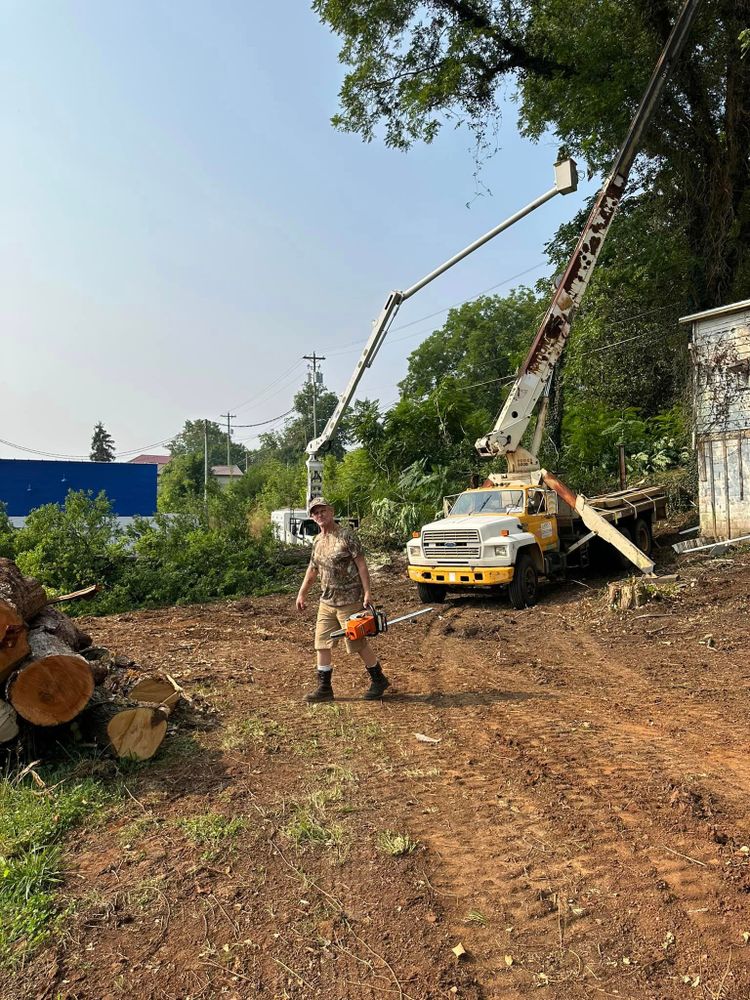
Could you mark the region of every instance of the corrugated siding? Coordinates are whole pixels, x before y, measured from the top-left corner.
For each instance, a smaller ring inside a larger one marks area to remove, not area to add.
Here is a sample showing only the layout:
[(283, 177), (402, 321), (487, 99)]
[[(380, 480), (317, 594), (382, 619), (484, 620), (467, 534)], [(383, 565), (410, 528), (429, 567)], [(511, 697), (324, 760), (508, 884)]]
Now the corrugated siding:
[(698, 436), (744, 430), (750, 427), (750, 310), (743, 310), (733, 314), (697, 321), (694, 326), (693, 345), (696, 432)]
[(157, 467), (153, 465), (141, 465), (126, 463), (103, 463), (0, 459), (0, 501), (6, 504), (8, 514), (12, 516), (26, 516), (31, 510), (48, 503), (63, 504), (68, 491), (89, 491), (95, 495), (104, 490), (118, 516), (150, 516), (156, 512)]
[(698, 440), (700, 535), (712, 538), (725, 539), (750, 534), (750, 430), (742, 432), (709, 436)]
[(700, 530), (703, 537), (725, 539), (750, 534), (750, 310), (745, 307), (723, 315), (695, 320), (693, 329), (694, 390), (696, 444), (698, 451)]

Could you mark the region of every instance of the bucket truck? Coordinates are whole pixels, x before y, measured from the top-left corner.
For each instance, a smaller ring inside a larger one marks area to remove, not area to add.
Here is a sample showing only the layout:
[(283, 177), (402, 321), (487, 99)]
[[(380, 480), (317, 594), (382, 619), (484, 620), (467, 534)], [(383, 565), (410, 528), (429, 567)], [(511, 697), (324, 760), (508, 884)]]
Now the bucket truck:
[[(563, 158), (554, 165), (554, 183), (551, 188), (446, 261), (406, 290), (391, 292), (374, 324), (370, 335), (348, 383), (321, 434), (309, 442), (306, 448), (307, 458), (307, 508), (313, 498), (323, 495), (323, 465), (320, 457), (331, 440), (349, 406), (365, 370), (371, 366), (402, 304), (447, 270), (558, 194), (564, 195), (577, 190), (578, 179), (575, 161)], [(283, 542), (303, 544), (312, 540), (308, 524), (299, 512), (290, 509), (271, 512), (274, 535)], [(305, 534), (297, 526), (305, 526)]]
[[(652, 117), (666, 82), (686, 40), (699, 0), (687, 0), (674, 26), (610, 172), (598, 196), (536, 336), (492, 430), (475, 443), (481, 457), (505, 457), (508, 473), (489, 475), (481, 488), (468, 490), (457, 497), (444, 519), (425, 525), (407, 547), (409, 577), (417, 583), (421, 600), (431, 603), (443, 600), (448, 589), (459, 587), (507, 586), (512, 605), (520, 608), (535, 602), (538, 578), (563, 575), (569, 566), (587, 562), (589, 541), (596, 535), (615, 546), (623, 558), (649, 574), (655, 565), (650, 558), (653, 520), (665, 516), (666, 500), (660, 488), (628, 490), (587, 500), (541, 468), (537, 458), (551, 378), (568, 338), (573, 317), (581, 301), (622, 197), (644, 132)], [(541, 397), (543, 401), (529, 451), (520, 445)]]

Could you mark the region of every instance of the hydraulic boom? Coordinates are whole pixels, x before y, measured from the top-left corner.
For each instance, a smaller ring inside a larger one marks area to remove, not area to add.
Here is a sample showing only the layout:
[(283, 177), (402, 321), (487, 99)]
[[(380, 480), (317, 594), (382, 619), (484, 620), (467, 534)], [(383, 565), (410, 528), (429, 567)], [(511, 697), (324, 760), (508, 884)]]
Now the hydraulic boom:
[(307, 506), (314, 497), (322, 496), (322, 463), (319, 457), (321, 452), (330, 441), (350, 403), (365, 369), (371, 366), (402, 303), (408, 299), (450, 268), (496, 236), (558, 194), (566, 194), (577, 190), (577, 174), (575, 162), (569, 158), (555, 164), (555, 182), (553, 187), (442, 264), (406, 290), (391, 292), (373, 326), (372, 331), (346, 388), (340, 397), (337, 406), (321, 434), (307, 444)]
[(541, 435), (539, 425), (531, 452), (519, 446), (541, 395), (548, 391), (554, 368), (565, 347), (574, 315), (581, 302), (616, 211), (620, 204), (630, 171), (644, 132), (651, 120), (664, 86), (683, 47), (700, 0), (686, 0), (656, 66), (645, 93), (609, 175), (604, 183), (538, 332), (502, 410), (491, 432), (477, 440), (475, 446), (481, 457), (505, 456), (509, 473), (524, 474), (540, 469), (536, 453)]

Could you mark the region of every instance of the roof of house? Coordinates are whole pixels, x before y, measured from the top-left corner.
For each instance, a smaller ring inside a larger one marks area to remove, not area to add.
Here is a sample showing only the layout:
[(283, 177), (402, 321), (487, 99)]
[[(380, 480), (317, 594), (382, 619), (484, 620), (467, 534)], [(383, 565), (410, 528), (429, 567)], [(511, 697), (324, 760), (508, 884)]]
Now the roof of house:
[(237, 465), (227, 466), (229, 465), (214, 465), (211, 470), (213, 475), (218, 477), (223, 476), (227, 477), (232, 476), (240, 477), (243, 473)]
[(749, 299), (685, 316), (680, 318), (679, 323), (683, 324), (707, 318), (720, 316), (726, 314), (743, 311), (750, 309), (750, 299)]
[(160, 455), (142, 454), (129, 459), (129, 464), (150, 464), (159, 466), (168, 464), (171, 461), (172, 455)]

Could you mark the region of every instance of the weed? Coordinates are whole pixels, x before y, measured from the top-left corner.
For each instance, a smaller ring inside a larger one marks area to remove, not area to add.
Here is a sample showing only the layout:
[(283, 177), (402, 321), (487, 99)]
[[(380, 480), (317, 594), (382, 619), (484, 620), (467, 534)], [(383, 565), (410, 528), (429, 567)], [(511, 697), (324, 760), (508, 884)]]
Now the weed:
[(485, 927), (487, 923), (485, 916), (480, 912), (476, 910), (470, 910), (465, 919), (465, 923), (473, 923), (483, 927)]
[(357, 782), (357, 778), (353, 771), (338, 764), (331, 764), (326, 766), (326, 778), (329, 783), (338, 783), (353, 784)]
[(235, 838), (245, 827), (245, 820), (240, 817), (231, 818), (214, 813), (205, 814), (178, 820), (177, 824), (185, 833), (190, 840), (197, 844), (218, 847), (223, 840)]
[(309, 844), (330, 847), (340, 847), (343, 842), (343, 828), (338, 824), (324, 825), (316, 814), (313, 807), (298, 805), (294, 810), (291, 819), (282, 829), (283, 834), (298, 847)]
[(407, 833), (400, 833), (388, 830), (379, 832), (377, 840), (378, 849), (383, 853), (392, 856), (403, 856), (412, 853), (418, 846), (418, 841), (414, 841)]

